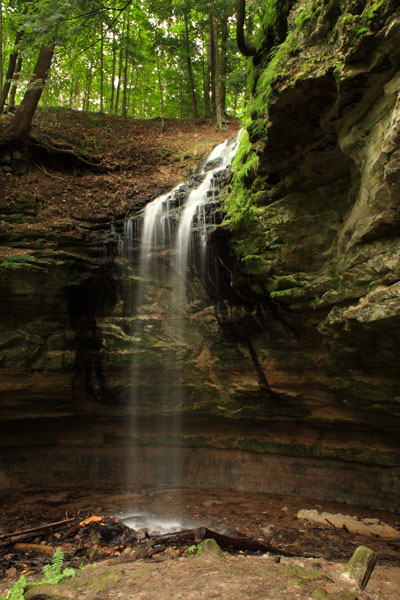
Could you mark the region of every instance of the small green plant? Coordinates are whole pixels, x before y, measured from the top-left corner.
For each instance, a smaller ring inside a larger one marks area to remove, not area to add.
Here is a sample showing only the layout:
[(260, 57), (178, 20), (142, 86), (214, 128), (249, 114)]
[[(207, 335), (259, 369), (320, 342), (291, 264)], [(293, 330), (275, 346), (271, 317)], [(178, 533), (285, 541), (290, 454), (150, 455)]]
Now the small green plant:
[(358, 37), (364, 34), (365, 33), (369, 32), (369, 31), (368, 27), (364, 27), (360, 27), (357, 31), (356, 30), (355, 37)]
[(188, 556), (191, 556), (198, 557), (203, 553), (203, 549), (201, 545), (197, 544), (189, 547), (188, 546), (187, 552)]
[(51, 564), (45, 565), (42, 570), (45, 578), (42, 582), (38, 582), (40, 583), (57, 584), (70, 577), (75, 577), (75, 569), (68, 567), (63, 569), (64, 554), (61, 548), (57, 548), (52, 558)]
[(386, 0), (380, 0), (374, 4), (370, 9), (368, 12), (367, 16), (368, 20), (373, 20), (376, 16), (379, 11), (380, 8), (384, 5), (385, 1)]
[[(68, 567), (63, 569), (64, 554), (61, 548), (58, 548), (53, 555), (51, 564), (45, 565), (42, 570), (44, 577), (43, 581), (35, 582), (29, 582), (29, 585), (58, 584), (70, 577), (75, 577), (75, 569)], [(25, 577), (22, 574), (20, 577), (7, 594), (0, 597), (0, 600), (24, 600), (24, 595), (25, 589), (28, 584)]]
[(24, 600), (24, 594), (25, 588), (27, 584), (26, 579), (23, 574), (20, 577), (10, 590), (9, 590), (7, 594), (0, 597), (0, 600)]

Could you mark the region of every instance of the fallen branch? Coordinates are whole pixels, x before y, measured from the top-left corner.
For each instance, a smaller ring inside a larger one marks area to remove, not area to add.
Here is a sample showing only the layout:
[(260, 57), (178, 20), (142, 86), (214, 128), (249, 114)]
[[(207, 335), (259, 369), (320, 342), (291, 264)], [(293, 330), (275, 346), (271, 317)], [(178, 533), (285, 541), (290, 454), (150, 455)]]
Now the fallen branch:
[(227, 536), (211, 530), (207, 528), (202, 527), (195, 530), (196, 536), (196, 542), (210, 538), (214, 539), (222, 548), (231, 549), (237, 551), (264, 552), (268, 552), (279, 555), (291, 557), (298, 556), (298, 552), (283, 549), (270, 543), (260, 542), (251, 538), (235, 536)]
[(102, 565), (106, 566), (119, 564), (129, 562), (133, 562), (141, 559), (150, 558), (155, 555), (164, 551), (166, 546), (164, 545), (157, 545), (157, 540), (151, 540), (127, 551), (125, 551), (122, 555), (108, 559), (102, 561)]
[(336, 527), (333, 523), (326, 518), (325, 517), (325, 521), (334, 528), (335, 532), (337, 528)]
[(14, 546), (14, 550), (28, 552), (33, 551), (35, 552), (48, 554), (51, 556), (53, 555), (54, 551), (52, 547), (47, 545), (42, 544), (24, 543), (16, 543)]
[(75, 517), (71, 518), (65, 519), (64, 520), (51, 523), (41, 526), (24, 530), (2, 534), (0, 536), (0, 540), (22, 536), (24, 536), (28, 534), (32, 534), (48, 530), (55, 528), (60, 527), (68, 523), (72, 523), (73, 521), (77, 521)]
[(63, 181), (64, 179), (64, 178), (57, 176), (54, 175), (48, 172), (44, 167), (40, 165), (35, 162), (32, 164), (34, 164), (47, 175), (51, 178), (55, 178)]
[[(189, 543), (198, 543), (203, 540), (211, 538), (215, 540), (223, 549), (237, 551), (262, 552), (264, 553), (269, 552), (273, 554), (291, 557), (299, 556), (299, 552), (284, 549), (266, 542), (261, 542), (252, 538), (237, 536), (229, 536), (216, 532), (205, 527), (201, 527), (196, 529), (186, 529), (182, 531), (148, 537), (143, 543), (152, 547), (159, 545), (170, 545), (174, 544), (179, 545)], [(137, 560), (137, 557), (128, 558), (123, 555), (117, 559), (121, 562), (133, 560)], [(314, 557), (314, 555), (302, 552), (301, 555), (307, 557)]]

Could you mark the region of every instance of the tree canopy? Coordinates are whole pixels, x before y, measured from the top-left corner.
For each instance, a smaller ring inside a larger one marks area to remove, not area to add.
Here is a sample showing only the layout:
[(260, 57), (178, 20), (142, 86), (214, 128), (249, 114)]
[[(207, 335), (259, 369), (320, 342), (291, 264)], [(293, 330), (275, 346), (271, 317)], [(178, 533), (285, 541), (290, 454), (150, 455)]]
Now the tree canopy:
[[(105, 112), (135, 118), (162, 118), (215, 117), (219, 124), (227, 115), (236, 116), (244, 105), (246, 63), (236, 47), (236, 0), (106, 0), (0, 0), (0, 110), (12, 111), (21, 101), (26, 102), (25, 94), (35, 95), (35, 101), (47, 106), (62, 106), (87, 111)], [(251, 15), (257, 14), (257, 0), (250, 8)], [(250, 17), (250, 30), (254, 20)]]

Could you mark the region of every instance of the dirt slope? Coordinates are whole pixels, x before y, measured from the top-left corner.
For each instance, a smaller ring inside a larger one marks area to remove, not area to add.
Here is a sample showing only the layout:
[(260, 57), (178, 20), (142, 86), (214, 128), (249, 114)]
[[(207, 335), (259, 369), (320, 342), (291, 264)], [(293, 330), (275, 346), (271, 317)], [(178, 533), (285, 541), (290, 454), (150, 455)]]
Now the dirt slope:
[(102, 172), (93, 171), (72, 163), (68, 159), (34, 150), (29, 151), (29, 164), (23, 151), (14, 151), (3, 157), (0, 167), (0, 228), (5, 229), (15, 229), (20, 224), (43, 228), (48, 224), (59, 221), (68, 222), (92, 222), (108, 220), (141, 206), (151, 199), (173, 187), (194, 171), (199, 162), (206, 157), (213, 146), (233, 135), (239, 129), (236, 123), (218, 131), (209, 120), (203, 119), (181, 121), (172, 119), (166, 121), (164, 131), (159, 120), (140, 121), (105, 115), (86, 113), (65, 109), (40, 110), (35, 122), (35, 131), (42, 139), (56, 141), (61, 144), (68, 144), (94, 158), (104, 167)]

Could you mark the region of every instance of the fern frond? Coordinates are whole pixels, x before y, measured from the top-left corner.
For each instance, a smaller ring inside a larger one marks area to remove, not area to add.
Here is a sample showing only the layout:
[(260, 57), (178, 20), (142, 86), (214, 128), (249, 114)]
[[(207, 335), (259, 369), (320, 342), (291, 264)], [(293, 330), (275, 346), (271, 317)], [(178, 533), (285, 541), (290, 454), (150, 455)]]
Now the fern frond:
[(62, 568), (64, 559), (64, 554), (61, 548), (57, 548), (52, 558), (52, 566), (54, 570), (54, 572), (59, 573), (61, 573)]
[(61, 548), (57, 548), (53, 555), (51, 564), (45, 565), (42, 570), (46, 580), (49, 583), (57, 583), (61, 574), (64, 558), (64, 554)]
[(21, 575), (17, 582), (16, 582), (6, 595), (4, 600), (24, 600), (24, 593), (26, 585), (26, 578), (22, 575)]
[(65, 579), (71, 577), (75, 577), (75, 570), (69, 566), (63, 570), (64, 553), (61, 548), (57, 548), (52, 558), (52, 563), (44, 566), (42, 571), (44, 575), (45, 579), (44, 583), (58, 584)]
[(66, 567), (62, 572), (62, 576), (63, 580), (64, 578), (75, 577), (75, 569), (74, 569), (71, 567)]

